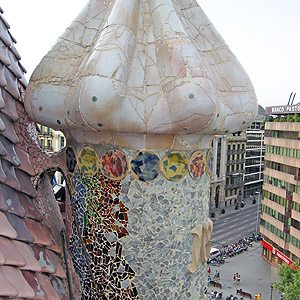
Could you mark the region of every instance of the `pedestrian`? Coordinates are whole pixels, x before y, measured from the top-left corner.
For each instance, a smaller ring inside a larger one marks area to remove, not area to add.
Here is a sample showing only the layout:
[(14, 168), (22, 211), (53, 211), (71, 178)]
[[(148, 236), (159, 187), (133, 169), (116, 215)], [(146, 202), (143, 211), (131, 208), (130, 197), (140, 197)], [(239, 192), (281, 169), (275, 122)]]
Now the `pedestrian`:
[(209, 266), (208, 268), (208, 274), (212, 273), (211, 272), (211, 270)]
[(218, 270), (217, 274), (217, 278), (220, 279), (220, 272)]
[(214, 274), (214, 280), (217, 279), (217, 274), (218, 276), (217, 269)]
[(211, 279), (209, 275), (208, 278), (208, 286), (210, 286)]
[(240, 282), (240, 274), (237, 273), (236, 275), (237, 281), (238, 286)]
[(236, 284), (236, 274), (234, 274), (233, 277), (233, 284)]

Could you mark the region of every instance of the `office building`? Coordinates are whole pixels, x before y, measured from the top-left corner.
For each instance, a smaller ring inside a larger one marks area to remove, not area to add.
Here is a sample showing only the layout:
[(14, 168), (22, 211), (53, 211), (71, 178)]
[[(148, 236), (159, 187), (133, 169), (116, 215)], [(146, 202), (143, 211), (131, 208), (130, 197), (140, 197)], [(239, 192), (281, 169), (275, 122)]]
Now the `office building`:
[(275, 115), (275, 118), (268, 117), (271, 122), (265, 122), (265, 149), (266, 147), (264, 178), (262, 200), (262, 209), (260, 231), (264, 235), (263, 246), (263, 256), (269, 261), (276, 264), (281, 264), (284, 262), (290, 264), (294, 262), (299, 263), (300, 253), (300, 175), (299, 171), (300, 165), (300, 120), (299, 115), (294, 113), (300, 111), (300, 105), (285, 105), (277, 107), (267, 107), (265, 113)]
[(246, 141), (245, 163), (244, 186), (244, 198), (248, 198), (250, 195), (254, 196), (256, 191), (257, 192), (261, 193), (262, 189), (263, 181), (264, 159), (265, 152), (264, 141), (264, 127), (265, 111), (260, 105), (259, 107), (257, 116), (250, 126), (247, 128), (246, 133), (247, 143)]

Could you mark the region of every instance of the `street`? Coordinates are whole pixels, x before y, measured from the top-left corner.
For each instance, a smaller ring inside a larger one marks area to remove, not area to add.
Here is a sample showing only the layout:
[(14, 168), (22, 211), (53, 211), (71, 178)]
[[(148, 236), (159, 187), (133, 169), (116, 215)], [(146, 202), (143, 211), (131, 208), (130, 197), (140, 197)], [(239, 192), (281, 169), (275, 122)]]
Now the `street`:
[(225, 245), (235, 243), (242, 238), (256, 232), (257, 222), (257, 205), (249, 202), (240, 210), (231, 210), (226, 216), (226, 213), (213, 219), (214, 226), (212, 235), (211, 240), (211, 246), (213, 247), (220, 248), (221, 245)]

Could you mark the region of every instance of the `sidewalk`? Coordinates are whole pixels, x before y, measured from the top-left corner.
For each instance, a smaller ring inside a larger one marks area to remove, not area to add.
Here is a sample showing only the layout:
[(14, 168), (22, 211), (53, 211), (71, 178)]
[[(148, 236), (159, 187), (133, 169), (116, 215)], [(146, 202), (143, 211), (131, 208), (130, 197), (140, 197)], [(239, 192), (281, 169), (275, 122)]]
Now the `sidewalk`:
[[(274, 282), (279, 280), (277, 273), (278, 269), (270, 265), (261, 257), (262, 247), (258, 242), (254, 242), (253, 247), (242, 253), (231, 258), (227, 258), (225, 264), (218, 266), (213, 266), (209, 265), (211, 270), (211, 279), (217, 269), (220, 273), (220, 282), (222, 285), (222, 289), (210, 286), (208, 289), (208, 294), (212, 291), (223, 291), (223, 295), (222, 299), (226, 299), (227, 296), (232, 295), (236, 295), (236, 290), (241, 289), (246, 292), (251, 293), (253, 299), (256, 294), (261, 293), (261, 300), (270, 299), (271, 297), (271, 284)], [(233, 274), (239, 272), (241, 280), (239, 285), (233, 284)], [(280, 298), (278, 291), (273, 289), (272, 300), (279, 300)], [(242, 296), (237, 296), (239, 300)]]
[[(239, 205), (239, 209), (237, 210), (235, 210), (236, 203), (226, 207), (217, 208), (214, 208), (210, 209), (209, 216), (213, 221), (220, 218), (224, 217), (229, 216), (242, 210), (246, 209), (251, 206), (257, 206), (257, 203), (253, 204), (252, 201), (253, 200), (249, 198), (245, 198), (244, 200), (245, 202), (244, 207), (241, 207), (240, 203)], [(215, 217), (211, 217), (211, 213), (215, 213)], [(225, 209), (225, 213), (223, 215), (222, 213), (222, 209)]]

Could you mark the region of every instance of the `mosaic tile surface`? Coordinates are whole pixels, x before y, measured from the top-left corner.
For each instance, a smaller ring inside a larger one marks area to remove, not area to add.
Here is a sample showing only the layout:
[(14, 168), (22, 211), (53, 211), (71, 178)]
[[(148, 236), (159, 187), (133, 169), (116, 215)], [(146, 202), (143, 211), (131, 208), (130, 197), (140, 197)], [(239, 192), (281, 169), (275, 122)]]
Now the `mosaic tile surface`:
[[(75, 193), (71, 201), (76, 220), (73, 224), (73, 230), (70, 247), (76, 271), (80, 277), (82, 288), (82, 299), (97, 299), (98, 295), (104, 296), (108, 299), (179, 299), (196, 299), (202, 292), (206, 277), (206, 265), (201, 264), (193, 275), (188, 275), (186, 269), (192, 258), (193, 239), (189, 231), (203, 222), (207, 222), (208, 206), (209, 179), (205, 173), (196, 181), (188, 175), (178, 181), (169, 181), (161, 172), (155, 179), (148, 181), (142, 181), (130, 172), (121, 180), (112, 180), (103, 175), (100, 170), (92, 177), (84, 175), (79, 169), (74, 173)], [(133, 150), (122, 148), (122, 152), (131, 160), (144, 155), (145, 151), (137, 153)], [(168, 155), (167, 151), (154, 153), (156, 162)], [(187, 165), (187, 157), (193, 157), (191, 152), (181, 153), (180, 157)], [(103, 149), (94, 147), (94, 151), (100, 155)], [(138, 160), (142, 166), (145, 160)]]
[(80, 172), (76, 172), (74, 177), (75, 185), (75, 194), (72, 200), (72, 207), (75, 212), (76, 224), (73, 222), (73, 234), (71, 238), (71, 251), (76, 271), (80, 276), (82, 288), (82, 299), (110, 299), (138, 299), (136, 289), (132, 280), (136, 274), (123, 256), (123, 250), (122, 239), (129, 234), (127, 230), (128, 218), (128, 208), (120, 201), (121, 182), (117, 180), (112, 180), (105, 177), (99, 172), (92, 177), (88, 177)]
[(155, 153), (147, 151), (140, 151), (132, 158), (131, 163), (131, 170), (134, 177), (135, 178), (140, 181), (145, 182), (151, 181), (155, 179), (159, 175), (161, 168), (161, 163), (159, 158)]
[(110, 151), (101, 156), (100, 161), (100, 169), (103, 175), (111, 179), (116, 180), (120, 180), (124, 178), (127, 174), (129, 170), (129, 164), (128, 159), (125, 154), (121, 151), (117, 150), (113, 150), (115, 151)]
[(208, 177), (211, 176), (213, 165), (213, 153), (210, 149), (207, 153), (206, 158), (206, 173)]
[(162, 169), (163, 173), (168, 180), (173, 181), (177, 181), (183, 178), (184, 178), (188, 171), (188, 160), (186, 156), (186, 155), (181, 152), (175, 151), (169, 153), (163, 158), (162, 165)]
[(206, 159), (205, 155), (203, 151), (196, 151), (191, 155), (189, 163), (189, 170), (190, 176), (194, 179), (200, 179), (205, 171), (206, 163)]
[(92, 176), (98, 171), (99, 165), (99, 160), (98, 156), (94, 150), (90, 147), (84, 147), (80, 152), (78, 158), (78, 164), (81, 172), (87, 176)]

